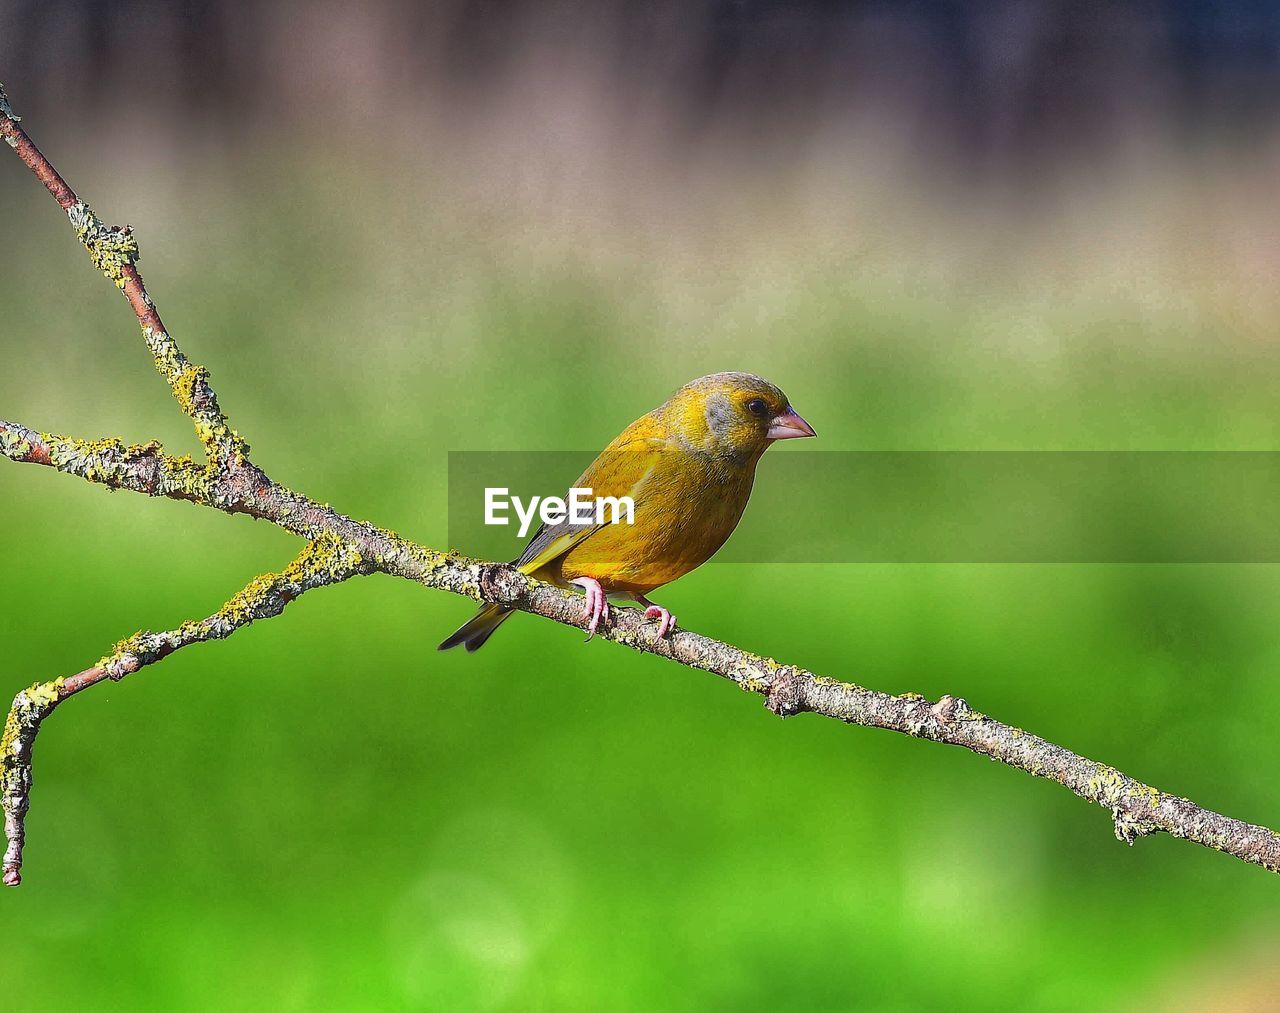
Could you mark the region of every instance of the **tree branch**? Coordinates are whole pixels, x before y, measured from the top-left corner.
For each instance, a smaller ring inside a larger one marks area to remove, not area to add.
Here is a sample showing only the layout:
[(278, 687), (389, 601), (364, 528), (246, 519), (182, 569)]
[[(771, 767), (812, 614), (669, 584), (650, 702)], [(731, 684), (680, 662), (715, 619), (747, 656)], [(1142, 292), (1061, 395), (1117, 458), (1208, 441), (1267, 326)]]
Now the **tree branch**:
[(190, 645), (229, 637), (233, 632), (254, 622), (281, 614), (285, 606), (310, 589), (340, 582), (358, 574), (370, 572), (357, 551), (336, 537), (325, 535), (311, 541), (284, 571), (258, 576), (207, 619), (185, 622), (176, 629), (159, 633), (141, 631), (117, 643), (109, 653), (90, 668), (71, 676), (33, 685), (17, 694), (0, 739), (0, 783), (3, 793), (7, 847), (3, 859), (3, 885), (19, 886), (25, 833), (24, 823), (32, 780), (31, 767), (34, 742), (42, 721), (63, 700), (106, 679), (117, 681)]
[[(74, 230), (96, 266), (122, 290), (138, 320), (156, 366), (205, 447), (206, 462), (168, 455), (156, 441), (131, 446), (116, 438), (90, 441), (44, 433), (13, 422), (0, 422), (0, 453), (16, 462), (39, 464), (109, 487), (187, 501), (228, 513), (244, 513), (269, 521), (309, 540), (306, 549), (285, 571), (257, 578), (213, 616), (162, 634), (139, 633), (121, 642), (94, 667), (72, 676), (34, 685), (16, 696), (0, 743), (7, 850), (4, 860), (4, 883), (18, 885), (31, 779), (31, 751), (41, 723), (63, 699), (106, 678), (120, 678), (187, 645), (220, 638), (256, 620), (276, 615), (303, 591), (376, 571), (481, 601), (493, 602), (584, 630), (581, 597), (528, 577), (510, 567), (431, 549), (367, 522), (354, 520), (273, 480), (249, 460), (249, 447), (222, 415), (205, 369), (188, 361), (165, 329), (135, 267), (138, 251), (130, 229), (108, 229), (77, 197), (22, 130), (0, 88), (0, 133), (69, 215)], [(1127, 842), (1160, 830), (1280, 873), (1280, 834), (1209, 810), (971, 709), (964, 700), (946, 695), (936, 703), (916, 694), (890, 695), (829, 679), (682, 629), (663, 640), (637, 610), (620, 609), (601, 638), (714, 674), (764, 697), (767, 708), (782, 717), (808, 712), (964, 748), (1060, 785), (1110, 812), (1118, 839)]]

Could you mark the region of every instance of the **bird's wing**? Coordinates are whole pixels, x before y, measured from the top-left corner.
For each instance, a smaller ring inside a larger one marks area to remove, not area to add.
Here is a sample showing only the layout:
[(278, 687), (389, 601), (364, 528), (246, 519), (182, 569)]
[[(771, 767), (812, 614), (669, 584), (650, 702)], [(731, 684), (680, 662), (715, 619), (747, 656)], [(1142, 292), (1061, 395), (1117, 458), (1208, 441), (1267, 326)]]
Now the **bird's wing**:
[[(631, 497), (638, 508), (642, 500), (645, 482), (665, 452), (669, 453), (674, 449), (667, 439), (663, 427), (650, 416), (644, 416), (626, 429), (602, 452), (575, 483), (574, 488), (591, 488), (593, 497)], [(532, 573), (558, 558), (609, 523), (574, 524), (567, 520), (557, 525), (541, 525), (515, 563), (522, 572)]]

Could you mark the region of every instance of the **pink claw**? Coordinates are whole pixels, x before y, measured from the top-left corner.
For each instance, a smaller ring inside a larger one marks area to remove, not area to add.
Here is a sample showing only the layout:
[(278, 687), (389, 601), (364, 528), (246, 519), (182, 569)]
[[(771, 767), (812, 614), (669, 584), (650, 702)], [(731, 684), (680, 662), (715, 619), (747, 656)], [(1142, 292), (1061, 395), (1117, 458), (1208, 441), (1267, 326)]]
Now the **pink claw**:
[(659, 639), (664, 638), (675, 629), (677, 620), (666, 608), (656, 604), (649, 604), (645, 610), (645, 617), (649, 619), (656, 618), (660, 619), (657, 635)]
[(607, 622), (610, 618), (610, 610), (606, 595), (598, 581), (589, 577), (580, 577), (569, 582), (583, 588), (586, 599), (582, 616), (583, 620), (589, 620), (587, 642), (593, 637), (602, 618)]

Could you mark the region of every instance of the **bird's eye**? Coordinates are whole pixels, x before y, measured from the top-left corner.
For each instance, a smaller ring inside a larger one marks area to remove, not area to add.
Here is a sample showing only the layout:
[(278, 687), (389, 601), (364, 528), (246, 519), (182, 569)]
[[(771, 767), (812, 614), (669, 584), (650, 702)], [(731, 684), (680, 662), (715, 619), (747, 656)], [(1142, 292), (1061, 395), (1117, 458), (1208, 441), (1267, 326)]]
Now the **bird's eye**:
[(767, 403), (761, 398), (753, 398), (746, 403), (746, 407), (754, 416), (763, 417), (767, 414)]

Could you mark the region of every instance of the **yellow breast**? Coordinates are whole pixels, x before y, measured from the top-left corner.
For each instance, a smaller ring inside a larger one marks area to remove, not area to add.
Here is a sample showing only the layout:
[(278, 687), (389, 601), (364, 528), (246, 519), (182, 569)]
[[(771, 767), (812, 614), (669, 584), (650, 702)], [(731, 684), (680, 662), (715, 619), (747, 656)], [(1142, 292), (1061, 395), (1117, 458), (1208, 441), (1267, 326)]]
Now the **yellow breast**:
[(594, 533), (554, 563), (547, 578), (565, 582), (583, 576), (595, 578), (608, 590), (645, 593), (674, 580), (705, 562), (723, 545), (737, 525), (749, 500), (755, 465), (732, 467), (681, 453), (650, 475), (643, 500), (637, 504), (633, 524), (614, 523)]

